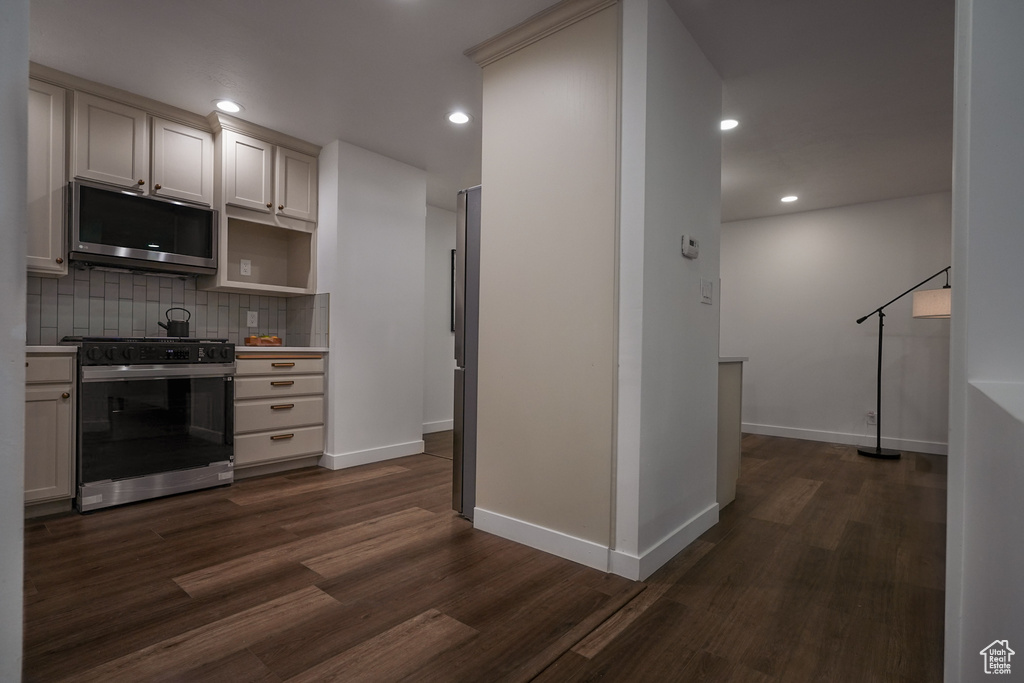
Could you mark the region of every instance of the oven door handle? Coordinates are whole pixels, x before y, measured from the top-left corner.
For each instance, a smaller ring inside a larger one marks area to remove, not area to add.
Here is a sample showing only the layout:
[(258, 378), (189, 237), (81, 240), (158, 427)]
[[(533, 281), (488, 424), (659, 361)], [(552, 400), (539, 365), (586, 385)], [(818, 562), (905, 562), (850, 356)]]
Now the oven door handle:
[(81, 369), (82, 383), (106, 381), (129, 381), (189, 377), (231, 377), (234, 373), (234, 365), (215, 364), (205, 365), (142, 365), (120, 366), (86, 366)]

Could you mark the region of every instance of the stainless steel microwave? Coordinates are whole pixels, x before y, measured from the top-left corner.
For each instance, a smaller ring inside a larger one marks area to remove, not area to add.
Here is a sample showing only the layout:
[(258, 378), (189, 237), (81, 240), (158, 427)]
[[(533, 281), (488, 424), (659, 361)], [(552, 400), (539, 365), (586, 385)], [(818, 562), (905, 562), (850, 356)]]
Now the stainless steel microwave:
[(69, 183), (68, 259), (81, 265), (101, 265), (134, 270), (151, 270), (176, 273), (211, 274), (216, 272), (217, 254), (218, 212), (210, 208), (144, 195), (107, 185), (80, 180)]

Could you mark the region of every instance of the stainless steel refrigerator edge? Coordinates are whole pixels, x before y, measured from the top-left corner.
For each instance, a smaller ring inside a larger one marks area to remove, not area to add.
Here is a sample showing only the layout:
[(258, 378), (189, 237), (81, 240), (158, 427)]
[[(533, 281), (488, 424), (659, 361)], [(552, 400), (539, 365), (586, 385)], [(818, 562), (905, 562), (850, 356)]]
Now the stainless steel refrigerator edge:
[(475, 504), (476, 482), (476, 454), (478, 350), (480, 226), (481, 186), (460, 191), (458, 195), (454, 301), (455, 311), (455, 352), (456, 366), (455, 375), (453, 427), (453, 484), (452, 507), (463, 516), (472, 520)]

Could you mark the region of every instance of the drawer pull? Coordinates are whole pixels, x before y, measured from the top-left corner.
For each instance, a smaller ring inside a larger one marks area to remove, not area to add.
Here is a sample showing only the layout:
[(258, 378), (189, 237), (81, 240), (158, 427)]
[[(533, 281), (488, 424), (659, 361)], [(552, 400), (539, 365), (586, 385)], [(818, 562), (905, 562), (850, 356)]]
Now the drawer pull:
[(270, 437), (271, 440), (280, 440), (289, 439), (294, 437), (294, 433), (290, 433), (286, 434), (275, 435)]
[(270, 386), (290, 386), (294, 385), (294, 380), (289, 380), (285, 381), (272, 381)]
[(272, 367), (294, 367), (296, 363), (292, 362), (273, 362), (275, 363), (271, 363)]
[(67, 392), (63, 392), (61, 395), (61, 398), (66, 399), (68, 399), (70, 396), (71, 395)]
[(280, 404), (276, 405), (272, 405), (269, 407), (273, 410), (279, 410), (290, 409), (294, 408), (294, 404)]

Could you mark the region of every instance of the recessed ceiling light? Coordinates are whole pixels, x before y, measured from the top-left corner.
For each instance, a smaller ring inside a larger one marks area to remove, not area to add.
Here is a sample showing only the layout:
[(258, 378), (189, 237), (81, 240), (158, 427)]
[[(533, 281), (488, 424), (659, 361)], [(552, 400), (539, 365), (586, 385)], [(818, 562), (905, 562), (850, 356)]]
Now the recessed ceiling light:
[(447, 119), (452, 123), (458, 124), (460, 125), (468, 123), (471, 119), (470, 115), (464, 112), (460, 111), (455, 111), (447, 114)]
[(794, 202), (798, 200), (798, 197), (794, 195), (788, 195), (790, 196), (785, 196), (781, 198), (781, 201), (787, 203)]
[(242, 110), (242, 106), (233, 101), (224, 99), (214, 101), (215, 106), (222, 111), (229, 113), (236, 113)]
[(720, 126), (721, 130), (730, 130), (737, 127), (739, 125), (737, 120), (733, 119), (725, 119), (721, 121)]

